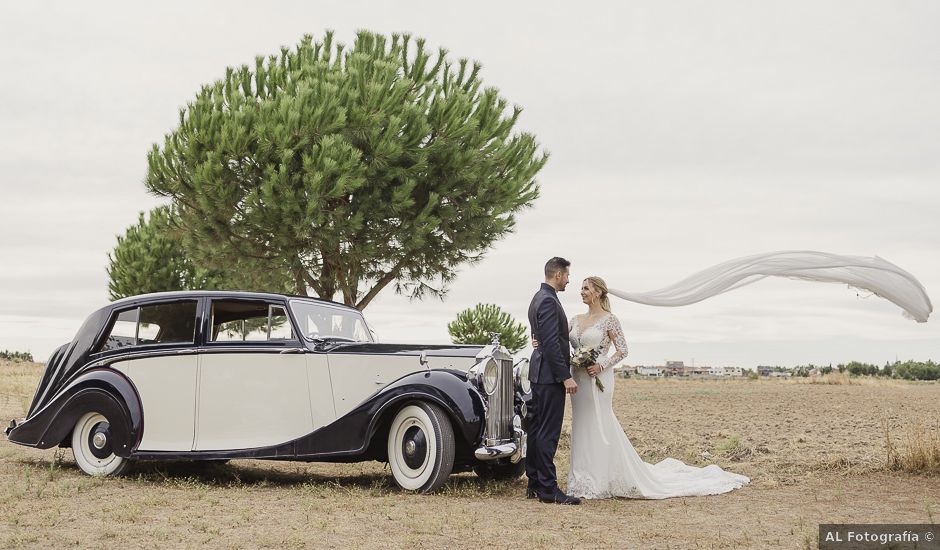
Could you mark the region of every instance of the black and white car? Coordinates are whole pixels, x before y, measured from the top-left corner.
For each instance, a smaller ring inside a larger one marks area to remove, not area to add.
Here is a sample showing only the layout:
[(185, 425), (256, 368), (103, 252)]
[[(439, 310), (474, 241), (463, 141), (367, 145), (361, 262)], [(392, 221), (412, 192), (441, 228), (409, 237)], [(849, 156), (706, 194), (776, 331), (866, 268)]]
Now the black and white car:
[(518, 477), (524, 469), (525, 445), (524, 419), (530, 394), (527, 359), (514, 365), (511, 356), (500, 346), (377, 344), (362, 314), (354, 308), (321, 299), (248, 292), (198, 291), (148, 294), (116, 301), (90, 315), (72, 342), (57, 349), (50, 358), (25, 419), (12, 422), (6, 431), (9, 441), (36, 448), (71, 447), (78, 466), (89, 475), (121, 474), (133, 460), (182, 459), (200, 460), (255, 459), (346, 462), (373, 460), (388, 462), (396, 483), (406, 490), (429, 492), (441, 486), (452, 472), (474, 470), (481, 476), (500, 478)]

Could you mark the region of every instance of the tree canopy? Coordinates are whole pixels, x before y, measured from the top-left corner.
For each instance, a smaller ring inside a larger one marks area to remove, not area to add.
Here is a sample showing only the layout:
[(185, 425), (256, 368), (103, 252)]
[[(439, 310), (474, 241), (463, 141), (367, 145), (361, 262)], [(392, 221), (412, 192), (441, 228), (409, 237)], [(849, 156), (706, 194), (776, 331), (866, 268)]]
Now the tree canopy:
[(179, 114), (179, 125), (149, 152), (146, 185), (153, 194), (170, 198), (194, 262), (204, 266), (239, 265), (240, 276), (247, 286), (286, 286), (299, 295), (310, 292), (330, 300), (339, 292), (344, 302), (362, 309), (388, 284), (413, 297), (442, 294), (461, 265), (478, 262), (493, 243), (513, 230), (516, 212), (531, 205), (540, 191), (534, 178), (548, 158), (530, 134), (513, 132), (522, 108), (509, 106), (496, 89), (481, 84), (479, 63), (448, 61), (446, 49), (428, 54), (424, 41), (407, 35), (387, 37), (362, 30), (348, 50), (327, 33), (321, 43), (306, 35), (294, 49), (282, 47), (279, 55), (255, 58), (254, 67), (227, 68), (224, 78), (203, 87)]
[(183, 249), (181, 235), (173, 230), (172, 213), (169, 207), (163, 206), (151, 210), (147, 216), (141, 211), (137, 224), (130, 226), (123, 236), (118, 236), (116, 246), (108, 258), (109, 291), (111, 300), (143, 293), (201, 288), (209, 289), (218, 288), (220, 281), (219, 273), (197, 267)]
[(508, 313), (502, 311), (498, 306), (491, 304), (477, 304), (475, 307), (461, 311), (453, 322), (449, 323), (447, 328), (453, 342), (459, 344), (488, 344), (492, 341), (491, 333), (499, 334), (500, 342), (511, 353), (516, 353), (525, 347), (527, 343), (525, 325), (516, 322)]
[(251, 288), (264, 291), (285, 292), (289, 290), (288, 286), (278, 284), (276, 276), (266, 279), (260, 276), (242, 277), (238, 263), (210, 269), (192, 258), (189, 249), (187, 232), (179, 228), (175, 213), (168, 205), (152, 209), (147, 215), (141, 212), (137, 223), (129, 227), (123, 236), (118, 236), (115, 248), (108, 256), (109, 293), (112, 300), (128, 296), (153, 292), (198, 289), (236, 289)]

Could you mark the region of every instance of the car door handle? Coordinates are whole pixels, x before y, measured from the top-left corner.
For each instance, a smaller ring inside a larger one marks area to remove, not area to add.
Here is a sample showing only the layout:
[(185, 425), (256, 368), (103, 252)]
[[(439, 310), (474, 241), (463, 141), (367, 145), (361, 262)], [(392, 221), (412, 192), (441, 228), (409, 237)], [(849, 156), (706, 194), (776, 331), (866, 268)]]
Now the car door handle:
[(303, 350), (298, 348), (290, 348), (279, 351), (279, 354), (300, 353), (304, 352), (303, 351)]
[(191, 349), (181, 349), (176, 351), (176, 354), (182, 355), (187, 354), (191, 354), (195, 353), (195, 350)]

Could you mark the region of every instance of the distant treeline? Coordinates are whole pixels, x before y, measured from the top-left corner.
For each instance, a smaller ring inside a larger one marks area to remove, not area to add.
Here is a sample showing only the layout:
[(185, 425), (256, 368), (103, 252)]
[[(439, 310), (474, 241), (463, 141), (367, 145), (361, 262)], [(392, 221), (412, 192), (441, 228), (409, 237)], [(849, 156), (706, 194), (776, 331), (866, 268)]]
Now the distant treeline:
[(815, 369), (820, 374), (826, 374), (836, 371), (840, 373), (847, 373), (854, 376), (873, 376), (911, 380), (940, 380), (940, 364), (934, 363), (931, 359), (926, 362), (908, 361), (903, 362), (897, 361), (893, 363), (887, 362), (882, 368), (877, 365), (853, 361), (846, 364), (839, 364), (835, 367), (831, 366), (801, 365), (794, 367), (791, 371), (793, 376), (809, 377), (811, 371)]
[(28, 352), (13, 352), (5, 350), (0, 351), (0, 359), (4, 359), (13, 361), (17, 361), (34, 362), (32, 354)]

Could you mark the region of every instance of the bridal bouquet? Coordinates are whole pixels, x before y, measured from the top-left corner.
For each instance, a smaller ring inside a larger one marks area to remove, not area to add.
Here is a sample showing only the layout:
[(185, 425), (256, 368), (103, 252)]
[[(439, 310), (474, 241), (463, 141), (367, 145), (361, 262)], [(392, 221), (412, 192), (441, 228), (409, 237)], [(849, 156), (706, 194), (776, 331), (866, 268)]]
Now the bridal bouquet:
[[(596, 364), (596, 361), (600, 353), (598, 349), (592, 348), (580, 347), (576, 351), (571, 360), (571, 364), (576, 368), (586, 369), (590, 366)], [(600, 391), (604, 391), (604, 385), (595, 375), (594, 380), (597, 387)]]

